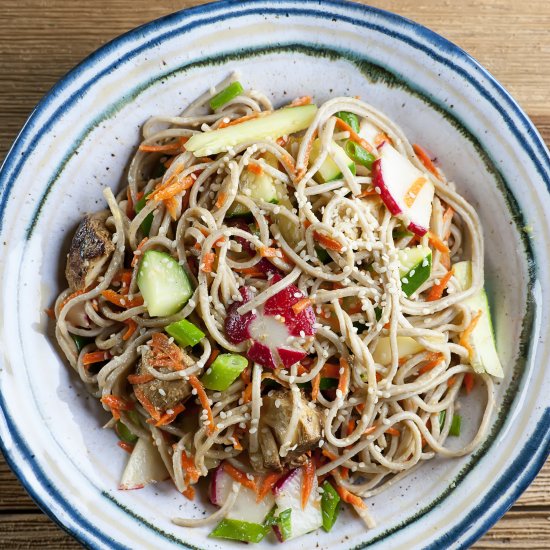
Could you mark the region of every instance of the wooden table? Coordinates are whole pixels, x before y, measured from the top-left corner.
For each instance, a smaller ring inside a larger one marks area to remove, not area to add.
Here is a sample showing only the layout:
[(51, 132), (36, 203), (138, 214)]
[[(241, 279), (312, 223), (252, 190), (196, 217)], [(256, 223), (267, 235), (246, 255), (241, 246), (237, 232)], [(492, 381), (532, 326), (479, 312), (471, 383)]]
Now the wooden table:
[[(0, 157), (2, 159), (33, 107), (50, 87), (82, 58), (110, 39), (140, 24), (188, 6), (201, 3), (191, 0), (97, 0), (90, 2), (71, 0), (2, 0), (0, 6)], [(550, 144), (550, 1), (534, 0), (519, 3), (514, 0), (387, 0), (370, 3), (413, 19), (429, 27), (462, 47), (476, 58), (498, 78), (514, 96), (531, 117)], [(78, 544), (41, 513), (0, 457), (0, 548), (79, 548)], [(531, 486), (505, 516), (476, 544), (476, 548), (550, 548), (550, 462), (545, 467)]]

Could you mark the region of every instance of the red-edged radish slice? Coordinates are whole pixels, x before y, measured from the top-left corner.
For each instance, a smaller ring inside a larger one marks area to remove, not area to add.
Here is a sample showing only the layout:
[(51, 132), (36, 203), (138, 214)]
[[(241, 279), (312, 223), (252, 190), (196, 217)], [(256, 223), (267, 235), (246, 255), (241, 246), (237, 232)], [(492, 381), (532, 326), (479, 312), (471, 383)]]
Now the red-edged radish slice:
[(123, 473), (119, 487), (120, 490), (129, 490), (143, 488), (146, 484), (162, 481), (169, 477), (167, 470), (157, 449), (152, 442), (144, 438), (139, 438), (134, 448)]
[(380, 158), (375, 161), (372, 168), (373, 185), (392, 214), (403, 219), (411, 231), (421, 236), (428, 230), (431, 215), (434, 192), (434, 187), (431, 181), (405, 157), (393, 148), (389, 143), (385, 142), (379, 149)]

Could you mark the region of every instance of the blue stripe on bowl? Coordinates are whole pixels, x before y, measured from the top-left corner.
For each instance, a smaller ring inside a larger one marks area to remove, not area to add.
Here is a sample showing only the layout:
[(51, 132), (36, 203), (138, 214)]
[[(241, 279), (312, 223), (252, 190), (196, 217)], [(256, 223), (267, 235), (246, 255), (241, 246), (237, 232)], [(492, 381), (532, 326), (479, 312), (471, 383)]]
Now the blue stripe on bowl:
[[(447, 66), (467, 80), (482, 96), (490, 101), (500, 114), (515, 137), (524, 143), (524, 150), (529, 156), (546, 186), (550, 190), (550, 159), (545, 145), (537, 131), (518, 105), (497, 81), (472, 58), (456, 46), (428, 29), (394, 14), (378, 9), (338, 0), (317, 1), (307, 0), (300, 2), (301, 8), (294, 8), (292, 3), (276, 3), (277, 7), (261, 8), (266, 3), (261, 0), (238, 1), (228, 0), (222, 2), (201, 6), (173, 14), (138, 28), (114, 40), (88, 57), (65, 77), (43, 98), (14, 143), (0, 170), (0, 229), (10, 191), (27, 155), (34, 150), (35, 144), (60, 116), (86, 92), (96, 80), (160, 41), (190, 29), (241, 16), (266, 13), (280, 15), (289, 14), (322, 18), (335, 18), (355, 25), (386, 33), (429, 55), (435, 60)], [(495, 522), (532, 480), (544, 462), (550, 449), (550, 415), (547, 409), (538, 423), (537, 438), (523, 448), (511, 466), (487, 495), (478, 511), (480, 516), (466, 518), (451, 531), (433, 544), (446, 545), (464, 535), (473, 521), (477, 520), (477, 524), (469, 534), (468, 542), (475, 540)], [(62, 507), (69, 521), (63, 527), (89, 547), (125, 548), (103, 533), (97, 531), (90, 521), (72, 509), (40, 468), (30, 448), (25, 442), (7, 411), (5, 402), (0, 395), (0, 408), (16, 449), (12, 451), (2, 440), (0, 444), (8, 462), (31, 495), (51, 518), (59, 522), (50, 508), (50, 501)], [(132, 42), (141, 40), (167, 26), (181, 23), (179, 27), (156, 37), (123, 55), (118, 61), (99, 71), (76, 92), (69, 96), (38, 130), (38, 119), (72, 83), (106, 56)], [(409, 35), (384, 26), (327, 11), (329, 5), (364, 15), (372, 14), (390, 24), (394, 24), (430, 44), (425, 45)], [(49, 499), (40, 497), (29, 479), (24, 479), (20, 461), (31, 468), (40, 485), (49, 489)], [(470, 72), (453, 62), (449, 57), (458, 59), (467, 66)], [(204, 17), (200, 20), (185, 24), (186, 20), (198, 14)], [(514, 487), (500, 503), (500, 495), (510, 487)], [(488, 86), (483, 86), (479, 81), (479, 74), (487, 80)], [(309, 6), (323, 7), (322, 11)], [(433, 49), (450, 56), (445, 57)], [(210, 19), (203, 16), (215, 14)]]

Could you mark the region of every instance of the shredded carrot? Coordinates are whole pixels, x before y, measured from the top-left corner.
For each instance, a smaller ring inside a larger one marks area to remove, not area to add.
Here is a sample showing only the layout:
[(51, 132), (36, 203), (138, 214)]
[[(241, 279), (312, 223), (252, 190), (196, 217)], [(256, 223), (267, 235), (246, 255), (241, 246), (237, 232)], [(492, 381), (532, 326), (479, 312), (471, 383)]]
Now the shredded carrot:
[(427, 296), (426, 301), (434, 301), (440, 299), (450, 280), (454, 273), (454, 269), (449, 270), (441, 279), (439, 283), (433, 286)]
[(443, 240), (447, 241), (450, 236), (451, 232), (451, 225), (452, 219), (454, 215), (454, 209), (450, 206), (448, 206), (443, 216), (442, 221), (442, 225), (444, 226), (448, 226), (448, 228), (446, 232), (443, 237)]
[(283, 165), (287, 171), (289, 173), (294, 176), (296, 173), (296, 167), (293, 159), (290, 155), (286, 154), (285, 154), (281, 156), (280, 161)]
[(188, 456), (184, 450), (182, 453), (182, 467), (186, 474), (186, 481), (191, 483), (195, 483), (200, 477), (200, 473), (196, 467), (194, 458), (190, 455)]
[(297, 172), (296, 176), (299, 181), (306, 173), (313, 144), (318, 134), (317, 128), (312, 134), (307, 144), (303, 161), (303, 167)]
[(174, 142), (168, 144), (162, 145), (147, 145), (143, 144), (139, 146), (139, 151), (146, 152), (160, 152), (168, 154), (177, 154), (183, 152), (184, 148), (184, 144), (190, 139), (186, 136), (182, 136)]
[(366, 509), (366, 506), (362, 499), (356, 495), (355, 495), (343, 487), (335, 483), (335, 488), (342, 500), (347, 503), (362, 509)]
[(229, 462), (224, 462), (223, 465), (224, 471), (236, 481), (240, 483), (244, 486), (256, 492), (257, 490), (257, 486), (255, 478), (251, 479), (244, 473), (233, 466)]
[(134, 374), (130, 375), (128, 375), (127, 379), (130, 384), (134, 385), (147, 383), (155, 379), (154, 375), (148, 374), (142, 374), (140, 375)]
[(444, 254), (449, 253), (450, 251), (447, 245), (436, 235), (430, 231), (428, 234), (429, 243), (433, 246), (433, 248)]
[(233, 436), (233, 446), (235, 450), (243, 451), (243, 447), (239, 439), (238, 440), (235, 434)]
[(125, 332), (122, 337), (124, 341), (126, 341), (130, 339), (137, 329), (138, 326), (136, 322), (132, 319), (127, 319), (127, 320), (123, 322), (128, 325), (128, 329)]
[(451, 376), (447, 381), (447, 383), (448, 387), (452, 387), (455, 384), (456, 380), (456, 376)]
[(249, 162), (248, 166), (247, 167), (248, 171), (258, 176), (263, 174), (263, 170), (262, 166), (258, 163), (254, 162)]
[(211, 273), (213, 269), (214, 261), (215, 263), (216, 254), (211, 252), (209, 252), (204, 255), (204, 260), (202, 265), (201, 266), (201, 271), (202, 271), (206, 273)]
[(339, 378), (340, 376), (340, 370), (341, 366), (337, 364), (331, 363), (325, 363), (321, 370), (321, 374), (323, 377), (330, 378)]
[(384, 132), (380, 132), (375, 136), (374, 141), (374, 143), (376, 147), (378, 147), (382, 144), (387, 141), (391, 144), (391, 140), (388, 135)]
[(340, 474), (343, 479), (348, 479), (349, 477), (349, 468), (342, 466), (340, 466), (339, 471), (340, 469)]
[(168, 410), (156, 423), (155, 426), (157, 427), (167, 425), (174, 421), (179, 414), (185, 410), (185, 406), (180, 403), (172, 408), (172, 412), (168, 414)]
[(220, 353), (221, 352), (217, 349), (213, 349), (208, 360), (207, 361), (204, 366), (205, 369), (207, 369), (213, 362)]
[(413, 205), (418, 195), (422, 188), (427, 182), (426, 178), (422, 177), (419, 177), (411, 184), (407, 191), (405, 195), (404, 201), (407, 206), (410, 207)]
[(130, 285), (132, 276), (132, 269), (120, 269), (114, 276), (111, 283), (120, 283), (123, 287), (127, 287)]
[(473, 355), (473, 348), (469, 342), (469, 338), (471, 334), (475, 328), (481, 316), (482, 312), (480, 309), (477, 313), (473, 318), (468, 326), (463, 332), (458, 343), (467, 349), (470, 357), (470, 359)]
[(154, 419), (158, 421), (161, 417), (160, 412), (156, 408), (146, 396), (144, 392), (139, 388), (133, 388), (134, 393), (136, 397), (141, 404), (150, 416)]
[(260, 255), (261, 256), (267, 258), (273, 258), (277, 257), (277, 249), (269, 247), (260, 247), (259, 251)]
[(132, 453), (134, 449), (134, 445), (128, 443), (123, 441), (119, 441), (118, 440), (117, 445), (125, 451), (131, 454)]
[(338, 252), (342, 252), (342, 244), (337, 240), (331, 237), (325, 235), (316, 231), (313, 231), (314, 237), (319, 243), (324, 248)]
[(149, 238), (145, 237), (138, 245), (137, 249), (133, 252), (134, 256), (131, 263), (131, 267), (133, 267), (137, 264), (139, 260), (139, 256), (141, 255), (143, 246), (145, 245)]
[(321, 377), (319, 372), (312, 380), (312, 391), (311, 395), (314, 402), (317, 401), (319, 395), (320, 387), (320, 381)]
[(102, 296), (109, 302), (119, 307), (125, 308), (127, 309), (143, 305), (144, 300), (142, 296), (137, 296), (131, 300), (126, 298), (124, 295), (121, 295), (112, 290), (108, 289), (101, 292)]
[(252, 385), (250, 382), (245, 388), (243, 391), (242, 396), (243, 403), (247, 403), (251, 402), (252, 398)]
[(96, 351), (84, 354), (82, 360), (82, 364), (85, 366), (105, 361), (111, 358), (110, 352), (101, 350)]
[(285, 138), (285, 136), (280, 136), (276, 141), (277, 144), (282, 147), (285, 147), (288, 141), (288, 137)]
[(220, 129), (230, 126), (236, 125), (249, 120), (256, 119), (271, 113), (271, 111), (265, 111), (261, 112), (256, 112), (233, 120), (226, 123), (222, 121), (217, 128)]
[(281, 478), (282, 474), (276, 472), (272, 472), (267, 474), (265, 478), (262, 481), (260, 486), (258, 490), (257, 502), (261, 502), (267, 495), (271, 490), (277, 481)]
[(89, 290), (89, 288), (86, 289), (78, 290), (72, 293), (62, 301), (59, 310), (60, 311), (64, 308), (67, 303), (73, 299), (83, 294)]
[(227, 194), (223, 192), (220, 192), (218, 195), (215, 205), (218, 208), (222, 208), (224, 205), (227, 199)]
[(474, 387), (475, 383), (475, 378), (473, 374), (474, 373), (466, 373), (464, 376), (463, 382), (467, 395), (471, 392)]
[(376, 430), (378, 427), (377, 425), (373, 425), (366, 429), (363, 433), (363, 435), (369, 435), (376, 431)]
[(443, 355), (440, 353), (434, 353), (433, 355), (429, 356), (427, 360), (423, 366), (418, 371), (419, 375), (425, 374), (437, 366), (443, 359)]
[(195, 491), (194, 487), (190, 486), (188, 486), (183, 492), (182, 490), (182, 495), (184, 495), (187, 499), (192, 500), (194, 499), (195, 495)]
[(308, 297), (304, 297), (299, 300), (299, 301), (292, 305), (292, 308), (293, 312), (297, 315), (299, 314), (311, 305), (311, 301)]
[(150, 346), (152, 353), (152, 357), (150, 361), (151, 365), (157, 368), (165, 367), (175, 371), (183, 370), (184, 366), (184, 357), (181, 348), (171, 341), (165, 333), (154, 333), (150, 342)]
[(306, 105), (307, 105), (311, 104), (312, 100), (312, 96), (300, 96), (302, 97), (295, 98), (290, 104), (291, 107)]
[(439, 171), (434, 164), (431, 159), (427, 152), (418, 144), (413, 144), (413, 149), (419, 159), (428, 171), (432, 173), (436, 178), (441, 179)]
[(303, 510), (304, 510), (308, 502), (311, 493), (315, 476), (315, 466), (313, 461), (310, 458), (303, 467), (303, 477), (301, 489), (301, 505)]
[(54, 308), (48, 308), (44, 310), (44, 311), (49, 318), (55, 321), (56, 317)]
[(118, 396), (112, 395), (107, 395), (102, 397), (100, 401), (112, 409), (122, 410), (125, 411), (129, 411), (134, 409), (134, 404), (131, 402), (129, 402)]
[(175, 177), (171, 177), (167, 182), (159, 187), (147, 197), (147, 201), (152, 200), (156, 202), (166, 201), (170, 199), (192, 187), (196, 180), (190, 175), (189, 175), (180, 180)]
[(321, 452), (322, 452), (322, 454), (328, 458), (333, 461), (338, 459), (339, 457), (339, 456), (326, 449), (323, 448)]
[(378, 194), (374, 189), (370, 188), (369, 188), (359, 193), (361, 194), (357, 195), (357, 198), (362, 198), (374, 196), (379, 196), (379, 192)]
[(358, 135), (346, 122), (339, 118), (336, 118), (336, 126), (340, 127), (343, 130), (349, 132), (350, 136), (350, 140), (358, 144), (370, 153), (374, 153), (373, 149), (369, 143)]
[(258, 269), (254, 267), (245, 268), (241, 268), (233, 267), (233, 271), (235, 271), (244, 275), (248, 275), (249, 277), (260, 278), (267, 278), (267, 276), (265, 272)]
[(392, 436), (399, 436), (400, 434), (399, 430), (396, 429), (392, 427), (391, 427), (386, 430), (386, 433)]
[(340, 375), (337, 389), (341, 391), (343, 396), (347, 393), (350, 379), (350, 367), (348, 361), (342, 357), (340, 359), (340, 366), (339, 373), (343, 368), (343, 373)]
[(208, 397), (201, 383), (197, 377), (192, 374), (189, 378), (189, 382), (193, 388), (197, 391), (198, 398), (204, 410), (206, 411), (209, 423), (207, 429), (208, 433), (211, 434), (215, 432), (214, 419), (213, 414), (210, 406)]

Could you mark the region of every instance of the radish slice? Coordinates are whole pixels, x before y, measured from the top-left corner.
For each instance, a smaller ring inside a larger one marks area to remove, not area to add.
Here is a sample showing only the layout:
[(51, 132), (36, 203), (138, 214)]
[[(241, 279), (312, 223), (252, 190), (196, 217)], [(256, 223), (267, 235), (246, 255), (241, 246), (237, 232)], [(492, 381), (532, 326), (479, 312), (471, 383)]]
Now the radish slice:
[(227, 316), (225, 320), (225, 331), (228, 339), (231, 343), (236, 344), (240, 343), (249, 338), (250, 338), (250, 325), (257, 316), (251, 312), (241, 315), (236, 311), (240, 306), (251, 300), (252, 296), (250, 290), (246, 287), (242, 287), (238, 290), (241, 295), (243, 301), (237, 301), (230, 305), (227, 311)]
[(143, 438), (139, 438), (130, 457), (123, 473), (119, 487), (120, 490), (129, 490), (142, 488), (149, 483), (153, 483), (167, 479), (169, 475), (158, 451), (150, 440)]
[[(226, 518), (261, 524), (272, 508), (275, 502), (273, 495), (269, 494), (261, 501), (257, 502), (257, 494), (247, 487), (241, 485), (240, 489), (234, 504), (229, 511)], [(210, 489), (210, 500), (214, 505), (221, 506), (225, 503), (231, 492), (234, 479), (224, 471), (221, 465), (212, 474)]]
[(275, 501), (277, 505), (276, 517), (282, 512), (289, 509), (291, 510), (291, 534), (284, 540), (289, 540), (300, 536), (315, 530), (322, 526), (321, 500), (318, 491), (317, 479), (315, 476), (309, 499), (304, 509), (302, 509), (301, 500), (301, 493), (303, 478), (303, 470), (301, 468), (292, 471), (275, 489)]
[(373, 185), (392, 214), (403, 219), (411, 231), (421, 236), (426, 233), (430, 221), (434, 191), (434, 187), (431, 181), (405, 157), (392, 147), (389, 143), (385, 142), (379, 149), (381, 157), (375, 161), (372, 168)]

